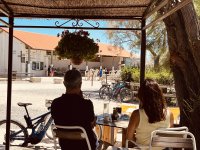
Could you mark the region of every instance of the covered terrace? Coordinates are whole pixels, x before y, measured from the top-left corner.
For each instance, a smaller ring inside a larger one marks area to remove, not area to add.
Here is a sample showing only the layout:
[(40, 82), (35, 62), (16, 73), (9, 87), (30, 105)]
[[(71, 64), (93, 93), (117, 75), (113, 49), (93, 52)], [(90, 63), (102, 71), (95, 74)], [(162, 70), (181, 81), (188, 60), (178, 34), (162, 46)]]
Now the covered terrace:
[[(7, 133), (10, 129), (11, 110), (12, 94), (12, 69), (13, 37), (13, 28), (48, 28), (55, 29), (53, 28), (74, 29), (101, 30), (129, 30), (131, 31), (136, 30), (141, 32), (141, 61), (140, 82), (144, 81), (145, 75), (145, 66), (146, 44), (146, 29), (160, 21), (173, 13), (188, 4), (192, 2), (192, 0), (178, 0), (176, 1), (162, 0), (111, 0), (86, 0), (82, 1), (78, 0), (42, 0), (38, 1), (34, 0), (0, 0), (0, 23), (1, 23), (0, 27), (7, 27), (9, 30), (9, 44), (8, 48), (9, 54), (8, 64), (7, 101)], [(17, 25), (13, 22), (15, 18), (24, 18), (29, 19), (38, 18), (49, 19), (53, 18), (62, 19), (66, 19), (66, 22), (73, 21), (72, 26), (65, 26), (65, 23), (55, 22), (55, 26), (35, 26)], [(101, 20), (137, 20), (141, 22), (141, 28), (100, 28), (97, 21), (93, 26), (90, 22), (91, 19), (96, 21)], [(147, 20), (155, 13), (164, 8), (164, 13), (159, 15), (156, 19), (151, 22)], [(9, 150), (9, 145), (10, 141), (8, 134), (6, 135), (6, 150)], [(80, 21), (82, 20), (87, 23), (88, 23), (89, 27), (85, 27), (81, 26)], [(8, 18), (8, 22), (3, 19), (2, 17)]]

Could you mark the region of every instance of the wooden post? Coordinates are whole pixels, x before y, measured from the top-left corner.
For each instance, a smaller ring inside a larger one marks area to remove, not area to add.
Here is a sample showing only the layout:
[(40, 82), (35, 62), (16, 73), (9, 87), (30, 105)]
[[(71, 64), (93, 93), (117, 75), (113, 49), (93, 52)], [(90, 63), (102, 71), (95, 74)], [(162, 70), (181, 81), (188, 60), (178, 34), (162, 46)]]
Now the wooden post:
[(101, 54), (100, 57), (100, 69), (102, 69), (102, 59), (103, 59)]
[(92, 77), (91, 82), (91, 86), (93, 86), (93, 81), (94, 71), (92, 69)]
[(31, 51), (29, 46), (28, 51), (28, 68), (27, 72), (29, 73), (28, 76), (32, 76), (30, 75), (31, 71)]
[(53, 63), (53, 51), (51, 51), (51, 61), (50, 59), (52, 65)]
[[(146, 55), (146, 29), (140, 31), (143, 33), (140, 35), (142, 36), (141, 39), (141, 58), (140, 63), (141, 61), (140, 68), (140, 85), (142, 84), (145, 78), (145, 69)], [(142, 20), (142, 28), (145, 26), (146, 22), (145, 20)]]
[(9, 150), (10, 144), (10, 128), (11, 112), (11, 105), (12, 89), (12, 72), (13, 56), (13, 30), (14, 20), (13, 16), (9, 16), (9, 35), (8, 52), (9, 52), (8, 55), (8, 81), (7, 86), (8, 84), (7, 89), (7, 106), (6, 123), (6, 150)]

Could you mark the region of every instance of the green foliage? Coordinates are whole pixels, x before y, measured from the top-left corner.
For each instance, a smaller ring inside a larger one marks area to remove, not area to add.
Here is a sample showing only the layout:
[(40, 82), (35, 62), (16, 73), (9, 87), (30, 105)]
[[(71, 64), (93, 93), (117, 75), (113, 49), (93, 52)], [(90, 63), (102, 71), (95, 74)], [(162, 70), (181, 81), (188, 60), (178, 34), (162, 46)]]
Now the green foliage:
[[(168, 48), (167, 41), (167, 35), (164, 23), (162, 22), (160, 22), (155, 25), (151, 27), (147, 30), (147, 38), (146, 47), (149, 52), (150, 52), (152, 60), (153, 60), (154, 64), (155, 67), (159, 67), (163, 65), (161, 64), (166, 64), (166, 66), (168, 66), (167, 63), (169, 62), (167, 58), (169, 58), (170, 57), (166, 57)], [(137, 31), (107, 31), (108, 37), (115, 45), (123, 47), (128, 46), (130, 50), (137, 52), (140, 51), (141, 43), (141, 32)], [(110, 21), (108, 25), (111, 27), (115, 27), (134, 28), (140, 28), (141, 26), (141, 22), (137, 21), (119, 21), (121, 22), (114, 21)]]
[(127, 81), (128, 82), (135, 81), (133, 79), (132, 68), (130, 67), (124, 67), (122, 70), (121, 77), (123, 81)]
[(171, 72), (170, 71), (163, 68), (162, 68), (158, 71), (156, 71), (152, 69), (148, 69), (146, 72), (146, 78), (151, 78), (155, 80), (160, 84), (168, 85), (172, 83), (173, 81), (173, 76)]
[(95, 54), (98, 52), (99, 48), (98, 44), (93, 41), (95, 40), (88, 38), (89, 34), (87, 31), (79, 30), (80, 31), (70, 33), (68, 30), (66, 30), (62, 32), (60, 41), (55, 49), (57, 54), (62, 58), (78, 58), (82, 59), (89, 60), (95, 57)]
[[(147, 68), (145, 74), (146, 78), (151, 78), (155, 80), (160, 84), (163, 84), (168, 85), (172, 83), (173, 81), (173, 77), (172, 73), (168, 70), (163, 68), (158, 71), (156, 71), (152, 68)], [(134, 82), (139, 82), (140, 76), (140, 69), (138, 68), (128, 67), (124, 67), (122, 70), (121, 77), (123, 81), (126, 77), (126, 74), (131, 72), (132, 76)]]
[(194, 0), (194, 4), (195, 8), (196, 11), (198, 16), (200, 17), (200, 0)]

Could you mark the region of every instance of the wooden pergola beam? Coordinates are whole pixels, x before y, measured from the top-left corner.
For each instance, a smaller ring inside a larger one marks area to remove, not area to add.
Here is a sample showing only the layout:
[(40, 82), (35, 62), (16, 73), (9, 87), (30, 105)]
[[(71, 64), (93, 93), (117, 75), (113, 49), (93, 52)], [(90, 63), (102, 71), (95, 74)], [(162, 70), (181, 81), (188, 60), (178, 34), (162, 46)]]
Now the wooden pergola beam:
[(143, 28), (142, 30), (144, 30), (152, 26), (161, 21), (165, 18), (169, 16), (175, 12), (188, 4), (192, 2), (192, 0), (183, 0), (183, 1), (179, 3), (174, 7), (170, 10), (168, 11), (163, 15), (155, 19), (155, 20), (148, 24), (144, 27)]
[(1, 8), (0, 7), (0, 12), (7, 16), (8, 18), (9, 14), (9, 13), (4, 10)]
[[(150, 9), (152, 8), (149, 8), (150, 12), (147, 11), (147, 13), (146, 11), (143, 17), (143, 19), (146, 19), (153, 15), (155, 13), (169, 2), (169, 0), (165, 0), (162, 2), (152, 10)], [(148, 6), (151, 7), (153, 6)]]
[[(100, 27), (96, 28), (92, 27), (75, 27), (63, 26), (59, 27), (55, 26), (38, 26), (24, 25), (26, 26), (20, 25), (15, 25), (12, 27), (17, 28), (38, 28), (42, 29), (40, 28), (49, 29), (76, 29), (91, 30), (119, 30), (134, 31), (140, 31), (143, 29), (141, 28), (110, 28)], [(5, 26), (4, 26), (0, 25), (0, 27), (7, 27)]]
[(7, 27), (9, 27), (9, 24), (5, 21), (0, 18), (0, 22), (6, 26)]
[[(13, 13), (12, 9), (8, 6), (7, 2), (3, 1), (5, 0), (0, 0), (3, 5), (7, 10), (9, 12), (7, 16), (9, 16), (13, 15)], [(6, 12), (5, 9), (4, 11)]]

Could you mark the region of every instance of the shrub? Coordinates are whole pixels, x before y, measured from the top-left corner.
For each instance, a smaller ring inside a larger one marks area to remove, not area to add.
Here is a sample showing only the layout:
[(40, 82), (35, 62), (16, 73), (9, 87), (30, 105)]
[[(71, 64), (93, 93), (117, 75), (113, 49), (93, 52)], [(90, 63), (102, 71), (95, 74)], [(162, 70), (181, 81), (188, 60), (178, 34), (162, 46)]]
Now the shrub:
[(134, 81), (133, 78), (132, 73), (132, 69), (129, 67), (124, 67), (122, 70), (121, 77), (123, 81), (125, 81), (129, 82)]
[[(156, 72), (153, 68), (147, 68), (145, 74), (145, 78), (151, 78), (155, 80), (160, 84), (168, 85), (173, 83), (173, 76), (171, 72), (169, 72), (171, 71), (163, 68), (159, 70), (161, 71)], [(124, 67), (122, 70), (121, 76), (122, 80), (128, 79), (127, 78), (128, 74), (129, 74), (133, 75), (130, 77), (132, 77), (132, 81), (137, 82), (139, 82), (140, 78), (140, 69), (138, 68), (128, 67)]]

